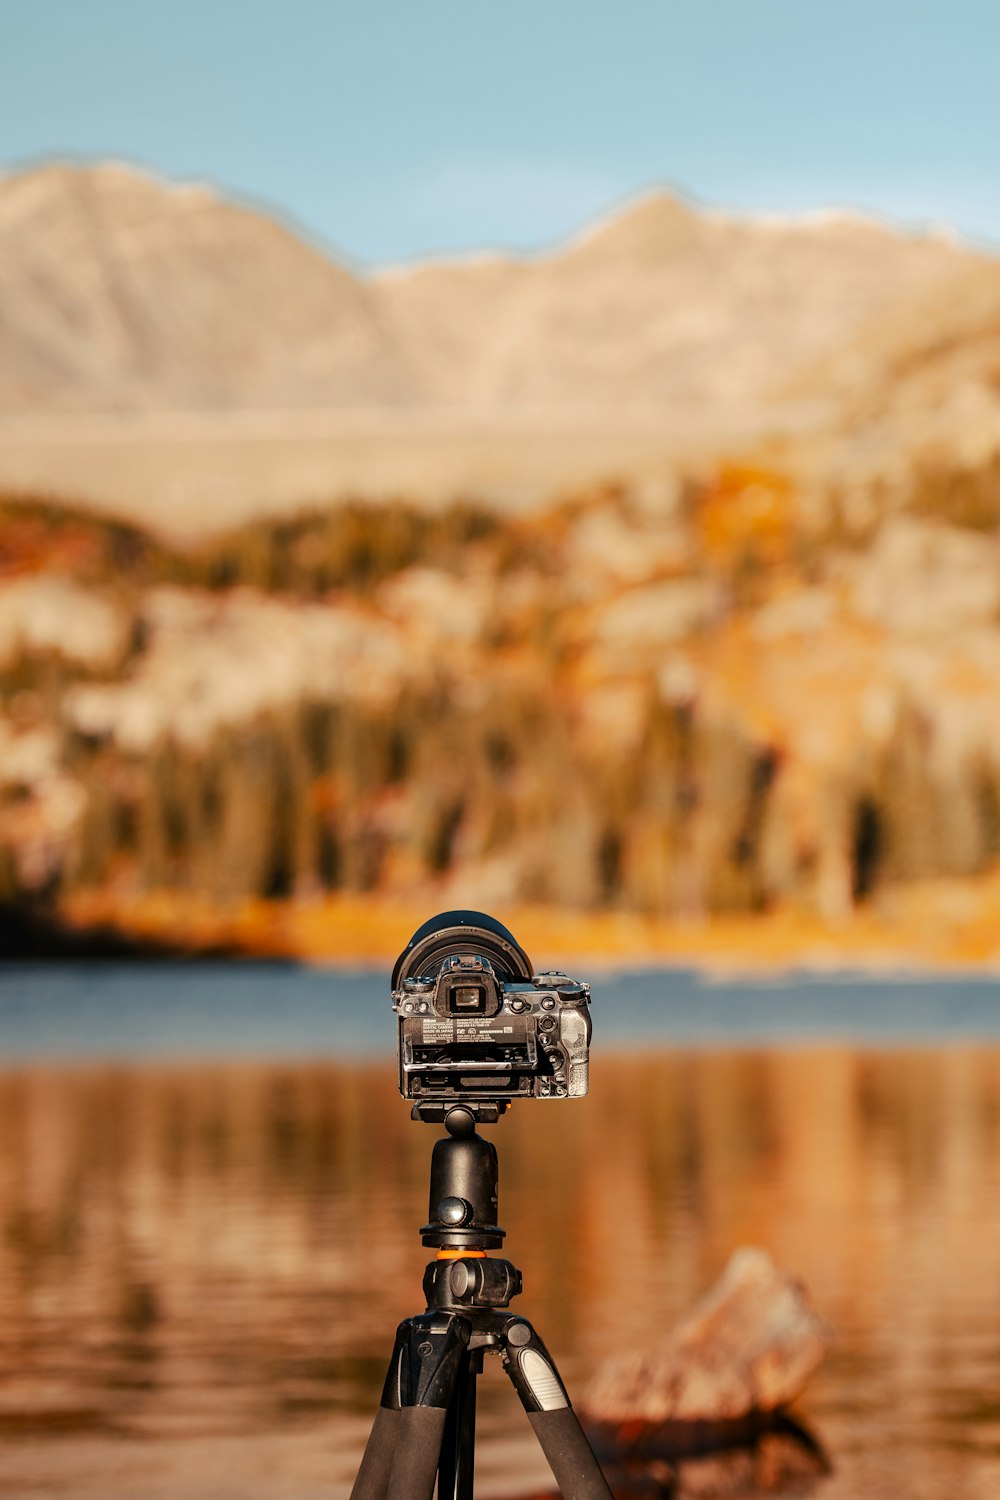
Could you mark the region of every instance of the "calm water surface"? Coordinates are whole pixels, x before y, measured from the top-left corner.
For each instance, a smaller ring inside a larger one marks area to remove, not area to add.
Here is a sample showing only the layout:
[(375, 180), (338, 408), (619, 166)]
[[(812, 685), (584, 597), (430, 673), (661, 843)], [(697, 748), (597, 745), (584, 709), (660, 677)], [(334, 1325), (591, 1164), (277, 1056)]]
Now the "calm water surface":
[[(419, 1309), (428, 1162), (436, 1131), (413, 1123), (394, 1089), (391, 1028), (383, 976), (219, 968), (8, 968), (0, 973), (0, 1496), (336, 1499), (346, 1493), (377, 1397), (397, 1320)], [(834, 1465), (816, 1492), (826, 1500), (1000, 1496), (1000, 1007), (993, 983), (807, 981), (771, 986), (706, 986), (685, 975), (644, 974), (595, 984), (595, 1063), (588, 1101), (520, 1106), (491, 1133), (501, 1153), (501, 1220), (527, 1289), (517, 1306), (537, 1323), (577, 1394), (599, 1361), (625, 1348), (652, 1347), (743, 1243), (761, 1244), (803, 1278), (840, 1338), (801, 1406)], [(512, 1393), (495, 1369), (482, 1381), (482, 1494), (542, 1493), (546, 1471)], [(706, 1493), (706, 1473), (681, 1474), (682, 1494)]]

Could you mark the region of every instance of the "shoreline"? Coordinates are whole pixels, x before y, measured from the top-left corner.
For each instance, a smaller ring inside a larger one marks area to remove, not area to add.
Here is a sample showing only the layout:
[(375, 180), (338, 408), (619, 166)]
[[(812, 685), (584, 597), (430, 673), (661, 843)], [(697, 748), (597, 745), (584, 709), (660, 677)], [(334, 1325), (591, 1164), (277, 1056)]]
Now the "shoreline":
[[(537, 905), (485, 903), (511, 929), (538, 968), (584, 966), (601, 969), (683, 968), (723, 979), (744, 975), (777, 977), (797, 973), (1000, 974), (1000, 867), (973, 881), (934, 881), (896, 890), (879, 904), (858, 910), (836, 924), (796, 910), (716, 916), (682, 923), (628, 912), (571, 910)], [(354, 895), (291, 903), (254, 902), (224, 911), (195, 897), (168, 891), (128, 898), (106, 891), (77, 892), (52, 913), (64, 932), (77, 940), (98, 931), (134, 946), (137, 955), (154, 957), (280, 960), (324, 967), (390, 967), (414, 930), (432, 914), (463, 905), (455, 892), (430, 891), (409, 897)]]

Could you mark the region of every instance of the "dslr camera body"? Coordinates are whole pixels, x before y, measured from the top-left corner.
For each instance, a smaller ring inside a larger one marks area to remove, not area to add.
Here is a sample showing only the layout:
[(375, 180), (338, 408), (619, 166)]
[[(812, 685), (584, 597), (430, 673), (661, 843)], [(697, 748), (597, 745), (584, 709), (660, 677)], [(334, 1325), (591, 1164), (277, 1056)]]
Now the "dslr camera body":
[(559, 972), (532, 973), (532, 964), (506, 927), (482, 912), (460, 911), (439, 914), (419, 928), (396, 963), (392, 977), (392, 1005), (397, 1018), (400, 1093), (412, 1102), (413, 1118), (441, 1122), (452, 1108), (462, 1106), (481, 1122), (496, 1120), (514, 1098), (569, 1098), (586, 1096), (589, 1087), (590, 987)]

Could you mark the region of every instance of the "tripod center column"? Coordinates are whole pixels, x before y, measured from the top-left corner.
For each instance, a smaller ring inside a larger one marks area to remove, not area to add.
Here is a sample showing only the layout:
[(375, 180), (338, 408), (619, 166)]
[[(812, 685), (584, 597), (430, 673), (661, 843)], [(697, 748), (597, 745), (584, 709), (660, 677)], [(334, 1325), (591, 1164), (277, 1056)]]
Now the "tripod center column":
[(428, 1247), (461, 1251), (497, 1249), (501, 1246), (506, 1232), (496, 1223), (498, 1204), (498, 1159), (495, 1147), (475, 1131), (475, 1119), (470, 1111), (458, 1106), (448, 1112), (444, 1121), (448, 1136), (435, 1144), (431, 1164), (429, 1203), (429, 1222), (421, 1229), (422, 1243)]

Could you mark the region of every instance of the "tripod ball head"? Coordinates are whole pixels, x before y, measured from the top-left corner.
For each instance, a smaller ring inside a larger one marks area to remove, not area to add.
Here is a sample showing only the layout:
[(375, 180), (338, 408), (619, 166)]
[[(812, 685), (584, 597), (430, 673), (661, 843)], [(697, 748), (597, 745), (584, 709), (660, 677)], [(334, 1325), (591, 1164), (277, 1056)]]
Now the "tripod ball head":
[[(474, 1131), (475, 1121), (469, 1110), (452, 1109), (445, 1119), (449, 1135), (436, 1142), (432, 1155), (429, 1201), (429, 1221), (421, 1230), (423, 1245), (434, 1248), (456, 1250), (486, 1250), (500, 1248), (506, 1232), (496, 1224), (498, 1205), (498, 1161), (495, 1146)], [(453, 1116), (465, 1117), (454, 1122)]]

